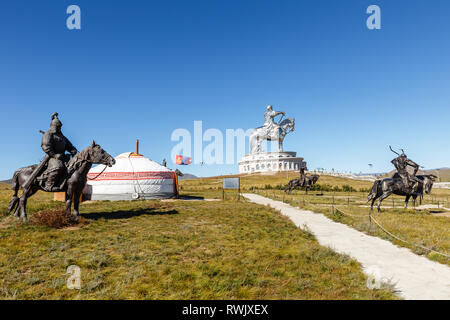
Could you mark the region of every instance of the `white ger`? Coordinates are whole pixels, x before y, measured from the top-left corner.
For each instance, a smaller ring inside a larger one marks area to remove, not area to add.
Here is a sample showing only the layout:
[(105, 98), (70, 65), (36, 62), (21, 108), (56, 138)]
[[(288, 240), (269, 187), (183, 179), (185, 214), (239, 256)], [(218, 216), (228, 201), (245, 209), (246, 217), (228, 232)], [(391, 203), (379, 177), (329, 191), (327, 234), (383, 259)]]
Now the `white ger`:
[(177, 183), (177, 177), (175, 172), (140, 154), (131, 152), (119, 154), (115, 159), (117, 163), (111, 167), (107, 167), (100, 165), (93, 168), (89, 171), (87, 184), (83, 191), (84, 198), (87, 200), (131, 200), (142, 199), (171, 198), (177, 196), (178, 192)]

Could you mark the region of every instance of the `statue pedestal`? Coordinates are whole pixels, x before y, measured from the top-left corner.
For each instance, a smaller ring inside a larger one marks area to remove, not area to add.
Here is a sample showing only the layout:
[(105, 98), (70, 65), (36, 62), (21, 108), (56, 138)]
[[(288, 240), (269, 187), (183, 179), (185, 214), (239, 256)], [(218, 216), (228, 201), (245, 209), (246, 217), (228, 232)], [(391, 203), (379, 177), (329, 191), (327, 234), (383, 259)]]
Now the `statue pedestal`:
[(270, 172), (299, 171), (302, 164), (306, 164), (301, 157), (297, 157), (295, 152), (264, 152), (252, 154), (245, 155), (238, 163), (239, 167), (239, 173), (255, 173), (259, 172), (261, 173)]

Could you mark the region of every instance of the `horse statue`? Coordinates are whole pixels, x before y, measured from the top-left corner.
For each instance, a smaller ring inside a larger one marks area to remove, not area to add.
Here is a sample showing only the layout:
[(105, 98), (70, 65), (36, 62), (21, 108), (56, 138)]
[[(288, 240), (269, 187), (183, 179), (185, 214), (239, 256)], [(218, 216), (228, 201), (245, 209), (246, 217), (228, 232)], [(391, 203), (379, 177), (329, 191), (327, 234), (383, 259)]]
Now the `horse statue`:
[(283, 143), (285, 136), (289, 133), (294, 131), (295, 127), (295, 118), (287, 118), (272, 127), (268, 128), (264, 126), (256, 128), (250, 135), (250, 154), (258, 153), (262, 152), (261, 146), (262, 140), (274, 141), (278, 141), (279, 152), (283, 152)]
[(294, 179), (290, 181), (289, 182), (286, 187), (284, 191), (290, 194), (295, 188), (300, 187), (305, 187), (305, 193), (308, 194), (308, 190), (317, 182), (320, 176), (318, 175), (312, 175), (310, 176), (305, 176), (303, 179), (301, 178)]
[[(110, 167), (115, 164), (115, 159), (105, 151), (94, 141), (91, 145), (73, 157), (68, 164), (68, 175), (67, 182), (61, 191), (65, 191), (66, 212), (70, 215), (71, 213), (72, 200), (74, 205), (74, 210), (72, 216), (74, 220), (78, 220), (80, 198), (87, 181), (87, 175), (93, 164), (101, 164)], [(21, 218), (24, 223), (27, 219), (26, 208), (27, 200), (39, 190), (45, 191), (36, 178), (28, 188), (23, 187), (38, 166), (34, 165), (18, 169), (14, 174), (11, 185), (14, 192), (13, 196), (8, 205), (8, 214), (15, 210), (14, 215), (17, 218)], [(28, 192), (22, 194), (18, 197), (19, 188), (28, 190)]]
[(381, 210), (381, 202), (392, 194), (400, 195), (401, 196), (405, 196), (405, 209), (407, 208), (409, 200), (412, 196), (414, 205), (415, 207), (415, 201), (419, 195), (422, 200), (424, 192), (428, 195), (431, 191), (434, 182), (437, 177), (433, 175), (417, 175), (416, 178), (420, 181), (417, 186), (412, 187), (405, 187), (401, 177), (396, 174), (391, 178), (387, 178), (380, 180), (375, 180), (371, 190), (367, 198), (367, 202), (372, 201), (371, 206), (371, 210), (373, 210), (373, 206), (376, 199), (380, 199), (379, 200), (377, 208), (379, 213)]

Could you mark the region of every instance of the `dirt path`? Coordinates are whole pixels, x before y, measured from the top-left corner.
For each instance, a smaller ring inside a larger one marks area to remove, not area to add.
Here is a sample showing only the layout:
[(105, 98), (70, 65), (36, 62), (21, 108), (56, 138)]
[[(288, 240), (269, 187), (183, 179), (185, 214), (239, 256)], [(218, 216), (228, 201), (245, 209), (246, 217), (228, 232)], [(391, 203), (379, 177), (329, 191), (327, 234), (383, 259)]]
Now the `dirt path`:
[(375, 237), (367, 235), (343, 224), (334, 222), (321, 214), (295, 208), (287, 204), (254, 194), (242, 194), (252, 202), (264, 205), (269, 205), (288, 217), (299, 227), (306, 225), (314, 234), (321, 245), (327, 246), (340, 253), (348, 254), (362, 264), (363, 271), (382, 281), (389, 279), (391, 283), (395, 283), (400, 296), (406, 299), (450, 299), (450, 267), (430, 260), (413, 253), (408, 249), (395, 246), (391, 242)]

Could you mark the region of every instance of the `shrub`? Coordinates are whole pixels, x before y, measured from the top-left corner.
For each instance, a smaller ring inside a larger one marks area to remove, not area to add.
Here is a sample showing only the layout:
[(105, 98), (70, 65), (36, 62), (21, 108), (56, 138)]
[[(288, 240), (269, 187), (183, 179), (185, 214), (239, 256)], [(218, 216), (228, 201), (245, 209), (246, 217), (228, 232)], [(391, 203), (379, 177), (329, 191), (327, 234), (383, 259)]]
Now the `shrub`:
[[(349, 185), (344, 185), (341, 187), (337, 186), (333, 186), (329, 184), (320, 184), (316, 183), (308, 189), (311, 191), (328, 192), (336, 191), (334, 192), (356, 192), (359, 190), (357, 190), (353, 187)], [(263, 187), (264, 188), (251, 186), (248, 190), (252, 191), (261, 189), (268, 190), (284, 190), (286, 186), (286, 185), (281, 184), (273, 185), (267, 184)], [(369, 189), (363, 188), (362, 188), (358, 191), (363, 192), (369, 192)], [(300, 188), (295, 188), (298, 190), (303, 190), (306, 188), (302, 187)]]
[(47, 210), (43, 210), (34, 215), (32, 219), (33, 224), (37, 225), (41, 225), (49, 227), (58, 229), (66, 227), (77, 224), (77, 222), (72, 219), (72, 216), (66, 213), (65, 209), (59, 208), (60, 209)]
[(347, 192), (356, 192), (356, 188), (355, 190), (352, 186), (348, 185), (343, 185), (342, 187), (342, 191)]

